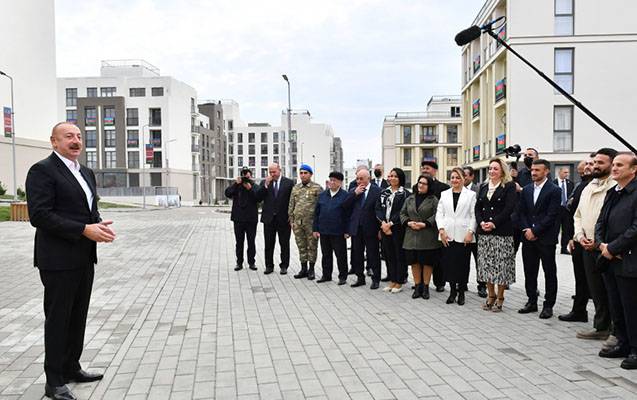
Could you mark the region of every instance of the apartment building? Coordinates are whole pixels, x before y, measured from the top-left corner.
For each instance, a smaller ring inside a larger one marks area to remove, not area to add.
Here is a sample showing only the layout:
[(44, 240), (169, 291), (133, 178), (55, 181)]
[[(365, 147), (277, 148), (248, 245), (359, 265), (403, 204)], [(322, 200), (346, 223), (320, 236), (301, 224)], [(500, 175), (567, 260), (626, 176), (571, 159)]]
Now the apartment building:
[(198, 106), (200, 113), (209, 118), (209, 129), (205, 129), (200, 132), (201, 154), (200, 152), (201, 166), (201, 177), (202, 201), (209, 204), (224, 200), (224, 190), (228, 183), (227, 166), (227, 139), (224, 127), (224, 122), (223, 107), (220, 101), (209, 101)]

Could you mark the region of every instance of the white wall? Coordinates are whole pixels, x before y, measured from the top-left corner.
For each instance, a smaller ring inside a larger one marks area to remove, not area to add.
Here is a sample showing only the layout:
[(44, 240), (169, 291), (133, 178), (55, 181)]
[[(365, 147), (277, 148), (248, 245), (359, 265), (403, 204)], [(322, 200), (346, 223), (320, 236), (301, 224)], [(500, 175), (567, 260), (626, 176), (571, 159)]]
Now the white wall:
[[(292, 112), (292, 129), (297, 131), (297, 155), (298, 165), (305, 163), (311, 166), (314, 170), (314, 175), (313, 180), (324, 187), (330, 172), (331, 151), (334, 134), (333, 130), (331, 126), (323, 123), (313, 123), (309, 115), (296, 113)], [(287, 114), (282, 114), (282, 125), (287, 125)]]

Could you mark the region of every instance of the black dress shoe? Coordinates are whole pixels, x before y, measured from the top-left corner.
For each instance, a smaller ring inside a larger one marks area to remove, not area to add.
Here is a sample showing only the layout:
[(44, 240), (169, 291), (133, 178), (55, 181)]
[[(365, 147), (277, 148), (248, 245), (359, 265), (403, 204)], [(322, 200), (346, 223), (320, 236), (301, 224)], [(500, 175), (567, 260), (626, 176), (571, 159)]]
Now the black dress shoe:
[(365, 286), (365, 284), (366, 284), (364, 279), (358, 279), (356, 282), (350, 285), (352, 287), (356, 287)]
[(458, 293), (457, 304), (461, 306), (465, 304), (465, 292), (463, 291), (461, 291)]
[(390, 277), (388, 276), (387, 276), (383, 278), (382, 277), (381, 282), (388, 282), (390, 281)]
[(372, 281), (372, 283), (370, 287), (371, 290), (374, 290), (379, 288), (379, 282), (377, 281)]
[(599, 357), (608, 358), (623, 358), (628, 356), (630, 352), (628, 347), (624, 345), (619, 344), (607, 349), (603, 349), (598, 353)]
[(347, 280), (345, 279), (339, 279), (338, 284), (339, 285), (345, 285), (347, 282)]
[(269, 275), (269, 274), (273, 273), (274, 269), (272, 268), (266, 268), (264, 272), (265, 275)]
[(588, 318), (587, 313), (577, 313), (572, 311), (566, 314), (560, 315), (559, 314), (558, 318), (560, 321), (571, 322), (588, 322)]
[(429, 285), (423, 285), (423, 290), (421, 296), (423, 299), (427, 300), (430, 298), (430, 294)]
[(66, 385), (58, 386), (51, 386), (47, 383), (45, 386), (45, 396), (52, 399), (57, 400), (77, 400), (77, 398)]
[(249, 269), (253, 270), (257, 270), (257, 268), (254, 264), (250, 264), (249, 267)]
[(316, 283), (321, 283), (325, 282), (332, 281), (332, 279), (327, 277), (322, 277), (316, 281), (318, 282)]
[(553, 312), (552, 307), (543, 307), (543, 308), (539, 316), (540, 319), (548, 319), (552, 317), (553, 316)]
[(478, 290), (478, 296), (482, 298), (486, 298), (488, 296), (487, 291), (485, 287), (479, 287)]
[(637, 369), (637, 351), (633, 350), (628, 356), (625, 360), (623, 360), (620, 366), (624, 369), (630, 370)]
[(236, 265), (236, 268), (235, 266), (234, 271), (239, 271), (243, 269), (243, 266), (241, 265)]
[(286, 275), (287, 273), (287, 269), (289, 268), (285, 267), (281, 267), (280, 271), (280, 275)]
[(523, 314), (525, 314), (538, 311), (538, 308), (536, 303), (527, 303), (523, 308), (518, 310), (518, 313)]
[(90, 382), (102, 380), (104, 374), (96, 373), (90, 373), (80, 369), (74, 373), (65, 377), (65, 382), (76, 382), (81, 383), (86, 382)]
[(445, 287), (443, 286), (437, 286), (436, 288), (436, 292), (443, 292), (445, 291)]

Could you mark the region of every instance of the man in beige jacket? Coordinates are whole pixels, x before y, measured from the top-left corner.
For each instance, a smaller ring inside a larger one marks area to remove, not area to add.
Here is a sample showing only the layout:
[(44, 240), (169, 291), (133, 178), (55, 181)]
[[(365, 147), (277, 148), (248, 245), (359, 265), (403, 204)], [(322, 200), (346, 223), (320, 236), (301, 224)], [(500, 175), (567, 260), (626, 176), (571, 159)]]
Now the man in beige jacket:
[[(594, 242), (595, 226), (604, 202), (607, 190), (613, 187), (616, 183), (610, 176), (613, 159), (617, 153), (615, 149), (603, 148), (595, 153), (592, 177), (594, 178), (582, 191), (580, 202), (574, 216), (574, 238), (584, 249), (583, 256), (584, 266), (589, 292), (594, 303), (595, 311), (593, 329), (577, 332), (577, 337), (582, 339), (605, 340), (609, 338), (611, 323), (610, 313), (608, 303), (608, 298), (602, 277), (601, 272), (596, 270), (596, 259), (599, 243)], [(612, 337), (607, 341), (612, 342)]]

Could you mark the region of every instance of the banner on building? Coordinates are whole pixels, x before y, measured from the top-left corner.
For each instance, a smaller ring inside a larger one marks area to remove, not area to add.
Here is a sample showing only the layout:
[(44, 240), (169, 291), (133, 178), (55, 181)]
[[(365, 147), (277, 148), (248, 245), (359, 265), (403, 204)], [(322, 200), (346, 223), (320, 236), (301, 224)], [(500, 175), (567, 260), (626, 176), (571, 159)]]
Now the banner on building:
[(473, 147), (473, 160), (475, 161), (480, 160), (480, 145), (478, 145)]
[(505, 152), (506, 146), (506, 135), (507, 134), (503, 133), (496, 137), (496, 154), (501, 154)]
[(12, 112), (11, 108), (7, 107), (3, 107), (4, 123), (4, 136), (8, 138), (12, 137), (13, 133)]
[(147, 144), (145, 145), (146, 153), (146, 162), (147, 164), (151, 164), (153, 163), (154, 155), (154, 146), (151, 144)]

